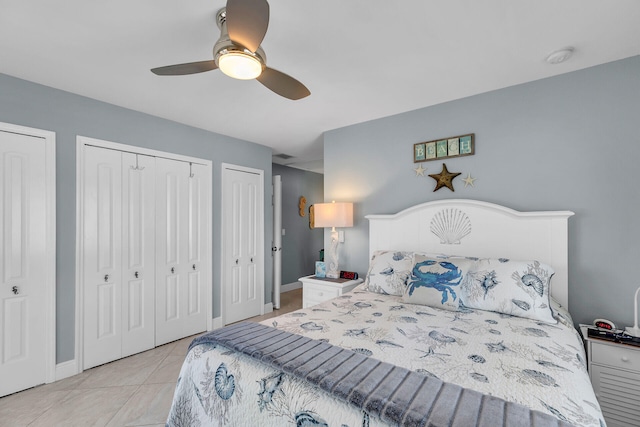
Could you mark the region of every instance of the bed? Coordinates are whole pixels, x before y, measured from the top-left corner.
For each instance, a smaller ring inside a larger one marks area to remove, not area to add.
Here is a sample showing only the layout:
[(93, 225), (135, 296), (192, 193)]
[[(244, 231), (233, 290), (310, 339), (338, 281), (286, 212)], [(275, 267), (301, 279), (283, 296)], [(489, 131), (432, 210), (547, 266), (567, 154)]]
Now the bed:
[[(587, 374), (584, 348), (568, 311), (568, 269), (567, 224), (572, 212), (519, 212), (490, 203), (468, 200), (448, 200), (424, 203), (392, 215), (370, 215), (369, 249), (371, 262), (365, 283), (346, 295), (257, 324), (232, 325), (194, 340), (182, 367), (168, 420), (167, 426), (226, 425), (295, 426), (496, 425), (488, 418), (499, 409), (502, 425), (554, 425), (601, 426), (605, 424)], [(395, 378), (389, 373), (403, 376), (385, 397), (378, 396)], [(290, 355), (286, 361), (276, 360), (274, 354)], [(332, 379), (340, 369), (347, 370), (337, 379)], [(383, 379), (372, 380), (380, 370)]]

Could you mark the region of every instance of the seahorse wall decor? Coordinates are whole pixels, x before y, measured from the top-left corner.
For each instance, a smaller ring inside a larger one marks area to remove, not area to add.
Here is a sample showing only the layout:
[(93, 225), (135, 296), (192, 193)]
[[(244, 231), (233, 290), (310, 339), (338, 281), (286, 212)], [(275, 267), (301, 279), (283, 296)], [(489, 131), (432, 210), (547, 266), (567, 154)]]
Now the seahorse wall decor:
[(309, 208), (309, 227), (310, 229), (314, 229), (314, 224), (315, 220), (314, 213), (314, 205), (310, 205)]
[(303, 196), (301, 196), (299, 200), (299, 214), (302, 218), (303, 217), (305, 216), (306, 204), (307, 201), (305, 197)]

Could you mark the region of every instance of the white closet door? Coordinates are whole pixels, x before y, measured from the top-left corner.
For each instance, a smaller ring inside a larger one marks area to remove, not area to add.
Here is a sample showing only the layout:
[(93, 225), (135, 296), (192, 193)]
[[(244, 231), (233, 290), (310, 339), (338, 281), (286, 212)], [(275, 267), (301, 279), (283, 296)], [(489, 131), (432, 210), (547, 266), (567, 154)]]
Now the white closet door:
[(225, 286), (225, 324), (231, 323), (261, 314), (263, 309), (263, 253), (261, 236), (263, 232), (263, 213), (261, 200), (263, 193), (260, 184), (262, 179), (258, 174), (231, 169), (225, 169), (223, 196), (224, 224), (223, 222), (225, 275), (223, 286)]
[(46, 231), (45, 140), (41, 138), (0, 131), (0, 316), (0, 396), (45, 383), (46, 365), (44, 346), (45, 338), (45, 297)]
[(208, 277), (208, 267), (211, 255), (208, 250), (208, 237), (209, 231), (207, 219), (210, 193), (209, 175), (205, 166), (193, 164), (191, 168), (191, 175), (188, 181), (188, 246), (186, 270), (187, 274), (187, 285), (185, 291), (185, 300), (183, 306), (184, 317), (183, 336), (192, 335), (205, 330), (207, 326), (206, 305), (212, 303), (205, 300), (205, 286), (211, 286)]
[(122, 351), (122, 172), (122, 153), (118, 151), (88, 146), (85, 148), (84, 177), (84, 204), (83, 208), (84, 222), (83, 244), (84, 250), (84, 370), (120, 358)]
[(122, 304), (122, 357), (153, 348), (155, 343), (155, 178), (155, 157), (126, 153), (122, 153), (122, 173), (123, 227), (122, 250), (123, 275)]
[(203, 248), (207, 236), (201, 232), (206, 204), (203, 200), (203, 177), (194, 172), (194, 176), (190, 177), (191, 172), (198, 170), (197, 165), (190, 167), (189, 163), (158, 158), (156, 162), (157, 170), (157, 186), (156, 209), (157, 229), (156, 274), (157, 278), (156, 299), (156, 345), (160, 345), (180, 338), (206, 330), (206, 315), (203, 284), (198, 266), (202, 264)]

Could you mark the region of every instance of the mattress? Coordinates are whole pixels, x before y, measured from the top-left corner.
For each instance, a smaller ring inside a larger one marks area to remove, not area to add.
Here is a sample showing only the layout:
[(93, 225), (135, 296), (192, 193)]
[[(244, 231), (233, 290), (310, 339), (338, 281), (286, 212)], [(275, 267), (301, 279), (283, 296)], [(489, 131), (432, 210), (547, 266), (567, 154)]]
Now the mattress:
[[(377, 294), (365, 291), (360, 287), (353, 292), (315, 306), (300, 310), (262, 322), (276, 328), (325, 342), (432, 377), (537, 410), (578, 426), (602, 426), (604, 422), (587, 373), (583, 346), (567, 312), (556, 305), (557, 325), (481, 310), (448, 311), (426, 306), (403, 303), (400, 297)], [(181, 370), (167, 424), (171, 426), (222, 425), (282, 425), (381, 426), (387, 424), (307, 383), (244, 355), (220, 346), (203, 344), (191, 347)]]

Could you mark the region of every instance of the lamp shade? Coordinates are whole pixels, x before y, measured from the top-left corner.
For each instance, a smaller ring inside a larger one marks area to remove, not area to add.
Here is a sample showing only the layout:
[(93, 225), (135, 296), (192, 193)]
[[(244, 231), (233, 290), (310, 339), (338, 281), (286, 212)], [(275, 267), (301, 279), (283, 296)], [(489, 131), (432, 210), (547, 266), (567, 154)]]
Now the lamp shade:
[(314, 204), (314, 228), (339, 227), (353, 227), (353, 203), (344, 203), (346, 202), (334, 203), (324, 203)]

